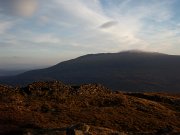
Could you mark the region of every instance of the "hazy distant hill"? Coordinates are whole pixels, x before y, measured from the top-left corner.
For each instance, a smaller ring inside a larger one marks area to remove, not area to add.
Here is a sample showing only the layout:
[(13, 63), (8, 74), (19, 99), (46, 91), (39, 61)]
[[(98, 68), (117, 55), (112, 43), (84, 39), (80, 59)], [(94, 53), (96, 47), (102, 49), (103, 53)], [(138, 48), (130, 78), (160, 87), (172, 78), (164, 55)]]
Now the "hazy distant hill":
[(162, 54), (158, 53), (154, 53), (135, 51), (125, 51), (127, 52), (113, 53), (91, 54), (79, 57), (68, 61), (62, 62), (56, 65), (45, 69), (35, 70), (29, 71), (14, 77), (9, 78), (1, 78), (0, 83), (17, 84), (25, 84), (29, 83), (33, 81), (46, 80), (60, 80), (66, 83), (74, 84), (89, 83), (100, 83), (108, 87), (113, 89), (117, 89), (129, 91), (174, 91), (179, 92), (180, 88), (180, 56)]
[(8, 76), (17, 75), (26, 71), (28, 70), (10, 70), (0, 69), (0, 76)]

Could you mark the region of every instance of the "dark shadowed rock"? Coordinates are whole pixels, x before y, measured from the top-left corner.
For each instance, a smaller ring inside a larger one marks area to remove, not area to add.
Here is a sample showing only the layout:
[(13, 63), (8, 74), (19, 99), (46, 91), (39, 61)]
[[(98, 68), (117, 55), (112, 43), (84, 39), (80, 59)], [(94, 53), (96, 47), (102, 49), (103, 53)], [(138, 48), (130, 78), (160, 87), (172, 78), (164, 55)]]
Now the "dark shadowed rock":
[(83, 123), (78, 123), (80, 124), (74, 125), (72, 126), (67, 128), (66, 130), (66, 134), (69, 135), (91, 135), (89, 132), (90, 126), (87, 125)]

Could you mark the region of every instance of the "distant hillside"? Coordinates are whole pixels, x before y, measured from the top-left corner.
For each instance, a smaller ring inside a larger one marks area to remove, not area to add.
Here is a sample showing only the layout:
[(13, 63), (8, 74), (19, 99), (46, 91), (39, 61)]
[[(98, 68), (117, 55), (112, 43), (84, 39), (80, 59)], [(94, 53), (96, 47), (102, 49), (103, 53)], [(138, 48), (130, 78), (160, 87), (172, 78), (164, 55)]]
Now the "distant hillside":
[(30, 83), (34, 81), (45, 80), (60, 80), (67, 84), (97, 83), (100, 83), (110, 88), (115, 89), (127, 91), (164, 91), (179, 92), (180, 88), (180, 56), (162, 54), (160, 53), (156, 53), (136, 51), (125, 51), (127, 52), (113, 53), (91, 54), (79, 57), (78, 58), (63, 62), (53, 66), (45, 69), (35, 70), (29, 71), (19, 75), (12, 77), (1, 78), (0, 83), (11, 84), (25, 84)]
[(0, 69), (0, 76), (11, 76), (20, 74), (28, 70), (10, 70)]

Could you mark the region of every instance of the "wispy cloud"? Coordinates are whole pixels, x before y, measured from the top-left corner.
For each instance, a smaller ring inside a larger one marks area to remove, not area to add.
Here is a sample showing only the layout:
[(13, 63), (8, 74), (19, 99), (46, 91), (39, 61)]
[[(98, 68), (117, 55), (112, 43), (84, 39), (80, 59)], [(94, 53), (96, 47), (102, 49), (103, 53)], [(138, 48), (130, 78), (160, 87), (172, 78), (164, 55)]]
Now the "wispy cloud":
[(114, 21), (110, 21), (106, 22), (99, 27), (104, 29), (105, 28), (109, 28), (116, 25), (118, 22)]
[(13, 26), (13, 23), (9, 21), (0, 21), (0, 34), (3, 34), (9, 29)]
[[(37, 61), (38, 57), (42, 59), (38, 61), (41, 63), (43, 57), (48, 57), (43, 54), (50, 53), (51, 59), (56, 59), (58, 62), (67, 58), (89, 53), (108, 52), (118, 52), (122, 50), (137, 49), (149, 51), (160, 51), (160, 52), (180, 54), (179, 50), (175, 49), (180, 42), (179, 40), (180, 34), (179, 21), (174, 18), (176, 11), (172, 8), (177, 0), (162, 0), (164, 1), (156, 0), (143, 1), (135, 0), (70, 0), (72, 1), (64, 0), (18, 0), (0, 0), (0, 35), (1, 33), (0, 41), (5, 44), (3, 46), (4, 51), (15, 50), (22, 53), (21, 57), (26, 54), (22, 51), (26, 51), (30, 54), (39, 50), (39, 54), (33, 56)], [(7, 54), (0, 54), (0, 58), (5, 55)], [(64, 55), (59, 56), (59, 52)]]

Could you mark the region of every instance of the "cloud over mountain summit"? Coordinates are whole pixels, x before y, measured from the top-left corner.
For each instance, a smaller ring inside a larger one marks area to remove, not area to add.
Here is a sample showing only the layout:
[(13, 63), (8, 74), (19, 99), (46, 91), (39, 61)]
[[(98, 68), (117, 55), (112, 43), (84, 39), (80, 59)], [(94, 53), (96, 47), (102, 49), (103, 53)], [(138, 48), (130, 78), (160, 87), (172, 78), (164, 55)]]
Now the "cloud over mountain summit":
[[(154, 51), (173, 54), (180, 54), (180, 37), (180, 24), (179, 26), (180, 19), (179, 15), (180, 13), (179, 8), (180, 2), (177, 0), (150, 0), (148, 1), (132, 0), (55, 0), (0, 0), (0, 65), (6, 67), (10, 64), (9, 61), (13, 61), (16, 63), (21, 63), (29, 66), (29, 64), (51, 65), (55, 63), (89, 53), (114, 52), (125, 50), (137, 49), (147, 51)], [(13, 56), (18, 56), (19, 60), (15, 61), (13, 60)]]

